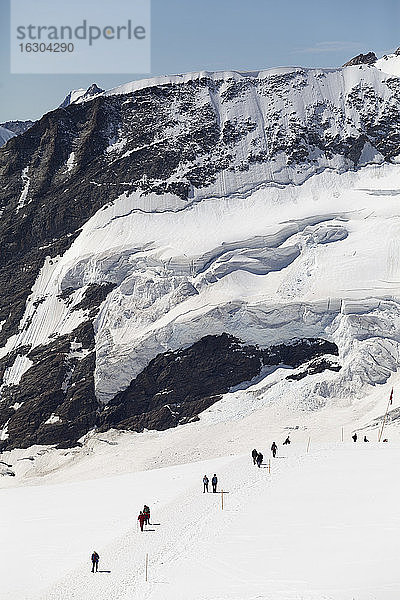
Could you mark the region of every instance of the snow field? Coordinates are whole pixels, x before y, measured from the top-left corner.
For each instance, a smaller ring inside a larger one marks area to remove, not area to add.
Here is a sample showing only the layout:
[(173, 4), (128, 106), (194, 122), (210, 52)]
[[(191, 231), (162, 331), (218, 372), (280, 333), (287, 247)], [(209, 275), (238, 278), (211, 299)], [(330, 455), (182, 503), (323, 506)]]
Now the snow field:
[[(50, 485), (17, 488), (1, 492), (1, 517), (2, 543), (0, 549), (0, 563), (8, 567), (1, 579), (2, 594), (9, 600), (17, 600), (50, 597), (58, 598), (56, 590), (45, 596), (44, 589), (66, 576), (66, 588), (77, 595), (66, 596), (62, 591), (63, 597), (85, 598), (71, 584), (71, 573), (76, 584), (80, 581), (85, 588), (91, 552), (96, 548), (101, 558), (100, 569), (117, 569), (121, 576), (128, 562), (129, 547), (136, 553), (135, 562), (138, 568), (141, 557), (137, 538), (137, 516), (144, 503), (150, 504), (156, 519), (166, 511), (171, 502), (180, 503), (188, 490), (201, 488), (202, 470), (210, 466), (207, 462), (199, 466), (187, 465), (93, 480)], [(233, 459), (222, 458), (211, 464), (222, 465)], [(116, 572), (110, 580), (110, 588), (116, 587)], [(122, 542), (124, 546), (123, 551), (116, 550)], [(24, 569), (20, 568), (23, 556)], [(121, 566), (116, 567), (121, 557)], [(165, 532), (160, 536), (165, 539)]]
[[(397, 565), (400, 548), (398, 532), (400, 491), (396, 470), (400, 455), (400, 445), (394, 444), (371, 443), (315, 444), (307, 455), (303, 443), (279, 448), (278, 458), (272, 462), (272, 472), (254, 467), (248, 454), (90, 481), (10, 489), (1, 491), (3, 536), (1, 563), (9, 567), (2, 577), (2, 591), (9, 600), (107, 599), (114, 600), (253, 600), (258, 597), (267, 600), (393, 600), (399, 598), (400, 582)], [(227, 492), (222, 512), (220, 494), (203, 494), (201, 480), (205, 472), (210, 478), (216, 471), (220, 484)], [(151, 505), (153, 525), (143, 534), (137, 530), (136, 517), (144, 503)], [(89, 557), (94, 548), (101, 554), (100, 571), (111, 571), (91, 575)], [(149, 556), (149, 582), (145, 582), (144, 567), (146, 552)], [(266, 444), (262, 449), (267, 463), (269, 454)], [(21, 569), (21, 548), (24, 556)]]

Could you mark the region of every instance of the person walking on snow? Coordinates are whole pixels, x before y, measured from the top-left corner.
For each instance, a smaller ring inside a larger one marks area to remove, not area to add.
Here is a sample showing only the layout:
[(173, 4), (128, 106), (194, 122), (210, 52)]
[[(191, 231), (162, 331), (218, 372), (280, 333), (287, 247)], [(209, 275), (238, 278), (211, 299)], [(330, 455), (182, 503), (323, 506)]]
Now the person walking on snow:
[(290, 445), (291, 441), (290, 442), (289, 436), (288, 436), (283, 443), (283, 445)]
[(207, 476), (208, 475), (204, 475), (203, 480), (203, 493), (208, 492), (208, 486), (209, 480)]
[(258, 467), (260, 468), (263, 460), (263, 456), (261, 452), (259, 453), (258, 453), (256, 461)]
[(217, 486), (218, 480), (216, 474), (214, 474), (214, 475), (211, 481), (212, 481), (213, 494), (214, 492), (215, 494), (217, 490)]
[(97, 572), (98, 570), (99, 554), (95, 551), (94, 550), (91, 556), (92, 566), (92, 573)]
[(357, 440), (357, 435), (355, 432), (354, 435), (353, 434), (352, 438), (355, 443)]
[(369, 441), (365, 435), (364, 438), (364, 442), (369, 442)]
[(145, 515), (141, 510), (138, 516), (138, 519), (140, 526), (141, 531), (143, 532), (143, 528), (146, 520), (146, 516)]
[(275, 442), (274, 441), (271, 447), (271, 449), (273, 457), (274, 459), (276, 456), (277, 450), (277, 446)]
[(150, 525), (150, 508), (146, 505), (144, 505), (143, 512), (143, 513), (145, 516), (145, 523), (146, 525)]
[(255, 449), (252, 450), (252, 457), (254, 466), (256, 463), (257, 458), (258, 454), (258, 451)]

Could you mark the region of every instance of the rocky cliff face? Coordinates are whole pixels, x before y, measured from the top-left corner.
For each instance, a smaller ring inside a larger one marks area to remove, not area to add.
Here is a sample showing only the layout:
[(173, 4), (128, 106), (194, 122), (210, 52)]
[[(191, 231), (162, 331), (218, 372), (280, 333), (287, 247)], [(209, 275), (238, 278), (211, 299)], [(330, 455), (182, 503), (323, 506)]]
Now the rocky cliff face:
[[(395, 161), (400, 149), (400, 80), (372, 67), (333, 70), (279, 69), (251, 74), (229, 73), (203, 73), (139, 83), (99, 95), (50, 112), (0, 150), (0, 365), (1, 385), (0, 427), (3, 446), (24, 446), (34, 443), (71, 443), (95, 425), (134, 428), (170, 426), (196, 415), (229, 388), (256, 375), (263, 361), (253, 357), (236, 364), (231, 351), (215, 342), (197, 342), (206, 335), (234, 335), (256, 354), (278, 342), (287, 343), (294, 338), (332, 338), (333, 323), (342, 310), (336, 297), (323, 308), (311, 303), (312, 326), (301, 316), (304, 304), (302, 283), (282, 285), (279, 294), (291, 302), (294, 318), (279, 317), (279, 327), (267, 317), (278, 298), (268, 292), (256, 309), (244, 291), (224, 291), (244, 274), (262, 281), (275, 281), (271, 273), (284, 271), (292, 265), (299, 270), (301, 283), (313, 249), (334, 245), (348, 238), (347, 211), (319, 210), (291, 219), (276, 219), (276, 207), (294, 196), (304, 183), (326, 170), (341, 174), (369, 165)], [(162, 381), (155, 386), (158, 371), (173, 391), (174, 401), (164, 403)], [(258, 217), (246, 222), (246, 207), (252, 211), (258, 202)], [(207, 373), (207, 363), (223, 374), (220, 380)], [(201, 348), (197, 372), (190, 361)], [(226, 221), (240, 207), (243, 216)], [(258, 201), (261, 188), (271, 190)], [(180, 377), (186, 383), (180, 391)]]
[(373, 64), (377, 61), (377, 57), (375, 53), (373, 52), (369, 52), (365, 54), (362, 53), (354, 57), (343, 65), (343, 67), (367, 64)]

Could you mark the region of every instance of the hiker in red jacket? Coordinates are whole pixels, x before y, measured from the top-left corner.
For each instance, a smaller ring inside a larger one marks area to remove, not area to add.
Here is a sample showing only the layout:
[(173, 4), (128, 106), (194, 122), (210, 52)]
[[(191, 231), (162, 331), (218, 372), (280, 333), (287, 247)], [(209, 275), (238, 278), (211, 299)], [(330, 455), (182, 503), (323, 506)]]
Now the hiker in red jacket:
[(143, 528), (146, 520), (146, 516), (141, 510), (138, 517), (138, 520), (140, 524), (140, 528), (143, 533)]

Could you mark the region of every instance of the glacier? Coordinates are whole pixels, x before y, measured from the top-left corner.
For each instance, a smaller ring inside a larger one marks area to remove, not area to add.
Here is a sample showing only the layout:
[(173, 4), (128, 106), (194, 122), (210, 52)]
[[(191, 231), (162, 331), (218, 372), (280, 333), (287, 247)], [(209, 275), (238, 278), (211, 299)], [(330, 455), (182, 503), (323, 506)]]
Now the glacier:
[[(0, 358), (4, 365), (1, 390), (8, 431), (21, 406), (11, 414), (10, 406), (23, 404), (24, 385), (41, 354), (59, 339), (70, 345), (63, 353), (66, 376), (55, 400), (44, 410), (40, 427), (57, 427), (57, 409), (66, 393), (72, 393), (71, 372), (93, 356), (93, 387), (100, 412), (160, 354), (186, 349), (206, 335), (230, 334), (245, 343), (263, 348), (301, 338), (323, 338), (337, 344), (341, 371), (324, 373), (293, 383), (280, 371), (282, 391), (312, 410), (339, 399), (356, 399), (378, 384), (386, 384), (399, 368), (399, 193), (399, 152), (400, 81), (396, 72), (400, 57), (395, 55), (372, 64), (334, 69), (280, 68), (254, 72), (193, 73), (133, 82), (91, 97), (72, 93), (64, 112), (53, 112), (5, 147), (17, 156), (21, 137), (36, 143), (51, 135), (53, 118), (62, 136), (54, 139), (54, 155), (40, 163), (35, 155), (9, 178), (16, 195), (9, 194), (3, 205), (4, 232), (18, 213), (24, 232), (26, 220), (53, 210), (64, 217), (55, 230), (50, 221), (43, 233), (36, 225), (37, 239), (27, 238), (35, 258), (26, 300), (12, 311), (3, 304)], [(76, 330), (91, 321), (94, 343), (82, 346)], [(265, 375), (258, 387), (264, 402), (270, 402), (270, 374)], [(97, 290), (104, 291), (95, 311), (86, 299)], [(82, 355), (72, 353), (73, 344), (83, 349)], [(70, 225), (68, 213), (79, 214)]]

